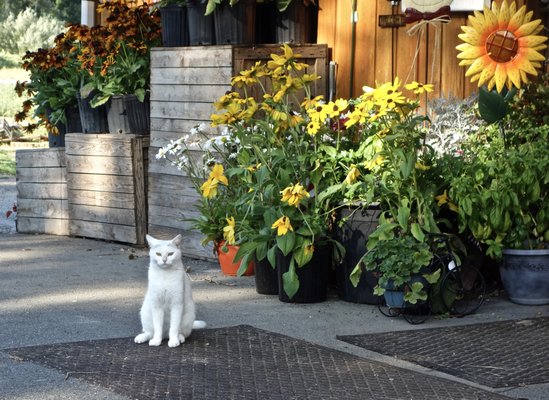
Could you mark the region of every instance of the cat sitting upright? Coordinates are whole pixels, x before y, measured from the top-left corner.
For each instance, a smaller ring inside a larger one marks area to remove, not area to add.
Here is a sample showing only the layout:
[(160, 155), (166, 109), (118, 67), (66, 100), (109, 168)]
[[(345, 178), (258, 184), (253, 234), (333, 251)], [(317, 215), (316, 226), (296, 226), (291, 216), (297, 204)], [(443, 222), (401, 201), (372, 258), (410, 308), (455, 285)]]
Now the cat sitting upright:
[(190, 279), (186, 272), (181, 259), (180, 245), (182, 238), (180, 234), (171, 240), (158, 240), (147, 234), (146, 238), (150, 248), (150, 262), (148, 272), (148, 287), (140, 313), (143, 332), (135, 337), (134, 341), (139, 344), (148, 341), (150, 346), (159, 346), (163, 338), (169, 338), (168, 347), (177, 347), (189, 337), (193, 329), (205, 328), (206, 322), (195, 320), (195, 306), (192, 296)]

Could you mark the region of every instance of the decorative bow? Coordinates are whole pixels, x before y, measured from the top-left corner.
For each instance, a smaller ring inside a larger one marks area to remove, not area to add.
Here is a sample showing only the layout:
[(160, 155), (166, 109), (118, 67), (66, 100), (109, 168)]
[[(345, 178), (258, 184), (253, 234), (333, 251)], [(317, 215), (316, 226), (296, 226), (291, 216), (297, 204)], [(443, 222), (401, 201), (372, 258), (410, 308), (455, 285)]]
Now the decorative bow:
[(405, 11), (405, 21), (407, 24), (423, 20), (431, 20), (435, 19), (450, 21), (450, 10), (451, 12), (450, 6), (444, 6), (435, 12), (426, 12), (424, 13), (413, 8), (407, 8)]

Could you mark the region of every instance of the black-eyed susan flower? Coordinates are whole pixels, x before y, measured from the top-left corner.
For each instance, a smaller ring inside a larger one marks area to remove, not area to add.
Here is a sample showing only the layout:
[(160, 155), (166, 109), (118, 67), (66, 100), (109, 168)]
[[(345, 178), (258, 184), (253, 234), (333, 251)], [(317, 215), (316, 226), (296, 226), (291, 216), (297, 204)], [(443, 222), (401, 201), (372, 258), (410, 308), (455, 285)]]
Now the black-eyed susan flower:
[(419, 95), (426, 93), (428, 93), (433, 92), (434, 88), (434, 84), (423, 84), (415, 81), (411, 83), (404, 86), (408, 90), (413, 91), (414, 94)]
[(309, 193), (305, 190), (303, 186), (298, 183), (297, 184), (288, 186), (280, 192), (282, 196), (281, 201), (286, 202), (290, 205), (297, 207), (302, 199), (310, 197)]
[(212, 170), (209, 175), (209, 179), (212, 180), (216, 180), (216, 181), (225, 185), (228, 185), (228, 181), (226, 176), (224, 176), (224, 169), (222, 165), (220, 164), (215, 164), (212, 169)]
[(230, 218), (226, 218), (227, 225), (223, 228), (223, 237), (227, 242), (230, 245), (234, 245), (236, 241), (235, 238), (235, 229), (236, 223), (234, 217), (228, 217)]
[(545, 49), (547, 37), (538, 35), (543, 28), (540, 20), (532, 20), (533, 12), (526, 12), (525, 5), (518, 9), (514, 1), (509, 6), (506, 0), (499, 7), (496, 2), (492, 2), (492, 8), (485, 7), (483, 12), (475, 11), (474, 16), (469, 16), (469, 25), (460, 27), (463, 32), (458, 36), (464, 42), (456, 47), (459, 52), (460, 66), (469, 66), (465, 76), (471, 77), (472, 82), (478, 81), (478, 86), (487, 85), (488, 90), (495, 88), (500, 93), (506, 85), (509, 89), (513, 86), (520, 88), (522, 83), (528, 82), (528, 75), (537, 75), (536, 68), (541, 67), (541, 62), (546, 59), (539, 51)]
[(292, 227), (290, 219), (287, 216), (283, 215), (283, 216), (273, 223), (271, 227), (273, 229), (277, 229), (277, 236), (281, 236), (286, 235), (289, 231), (293, 231), (293, 227)]
[(444, 190), (444, 191), (441, 195), (435, 196), (435, 200), (437, 201), (437, 205), (440, 207), (446, 204), (451, 211), (458, 212), (459, 208), (456, 204), (451, 201), (448, 195), (447, 190)]
[(360, 172), (356, 166), (357, 165), (352, 164), (350, 167), (348, 172), (344, 181), (346, 184), (350, 185), (356, 182), (356, 180), (361, 176)]

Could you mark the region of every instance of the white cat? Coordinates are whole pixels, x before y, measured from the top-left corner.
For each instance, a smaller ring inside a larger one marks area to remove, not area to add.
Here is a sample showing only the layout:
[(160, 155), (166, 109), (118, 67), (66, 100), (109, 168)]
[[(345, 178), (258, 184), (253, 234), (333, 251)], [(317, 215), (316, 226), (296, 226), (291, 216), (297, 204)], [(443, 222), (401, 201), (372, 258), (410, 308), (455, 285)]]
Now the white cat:
[(195, 320), (195, 306), (192, 296), (190, 279), (186, 272), (181, 259), (180, 245), (182, 238), (180, 234), (171, 240), (158, 240), (147, 234), (146, 238), (150, 248), (150, 261), (148, 273), (148, 287), (140, 313), (143, 332), (135, 337), (134, 341), (139, 344), (148, 341), (150, 346), (159, 346), (163, 338), (169, 338), (168, 347), (177, 347), (189, 337), (193, 329), (205, 328), (206, 322)]

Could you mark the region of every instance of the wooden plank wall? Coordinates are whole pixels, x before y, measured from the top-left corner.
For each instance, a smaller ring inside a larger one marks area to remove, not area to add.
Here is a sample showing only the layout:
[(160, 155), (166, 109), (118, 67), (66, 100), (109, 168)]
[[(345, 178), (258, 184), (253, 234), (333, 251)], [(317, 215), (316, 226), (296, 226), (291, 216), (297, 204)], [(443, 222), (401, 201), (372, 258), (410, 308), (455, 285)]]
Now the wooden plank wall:
[(149, 216), (148, 229), (150, 234), (156, 237), (167, 239), (179, 234), (184, 236), (183, 254), (194, 258), (213, 259), (213, 247), (203, 247), (200, 243), (203, 238), (202, 234), (190, 230), (190, 223), (183, 220), (198, 216), (195, 206), (197, 198), (196, 192), (190, 180), (181, 172), (164, 160), (157, 160), (155, 156), (160, 147), (189, 133), (192, 128), (202, 123), (209, 124), (211, 114), (215, 111), (212, 104), (227, 91), (231, 89), (230, 82), (232, 75), (233, 56), (231, 46), (214, 46), (210, 47), (154, 48), (151, 52), (151, 145), (149, 155), (149, 187), (148, 196)]
[(16, 151), (16, 180), (18, 213), (17, 220), (17, 232), (22, 233), (43, 233), (57, 235), (68, 235), (69, 230), (68, 213), (66, 166), (64, 148), (52, 148), (50, 149), (22, 149)]
[(127, 134), (123, 135), (70, 133), (65, 136), (66, 149), (69, 220), (70, 218), (70, 235), (117, 241), (141, 245), (145, 244), (147, 214), (146, 195), (147, 154), (149, 137)]
[[(476, 89), (476, 85), (470, 83), (465, 76), (465, 68), (458, 66), (456, 46), (461, 42), (457, 36), (461, 31), (460, 26), (466, 24), (469, 13), (461, 12), (452, 13), (451, 22), (438, 27), (430, 26), (419, 42), (419, 51), (415, 68), (412, 68), (418, 37), (407, 33), (410, 26), (395, 29), (378, 27), (378, 15), (401, 13), (400, 6), (393, 8), (388, 0), (357, 0), (358, 21), (356, 27), (355, 63), (351, 66), (351, 38), (352, 34), (351, 13), (351, 0), (320, 0), (318, 43), (327, 43), (332, 50), (332, 59), (338, 63), (337, 96), (342, 97), (356, 96), (362, 94), (362, 85), (375, 86), (375, 82), (386, 82), (397, 76), (403, 80), (435, 83), (436, 91), (431, 97), (454, 95), (458, 97), (466, 97)], [(515, 0), (520, 6), (527, 2), (529, 9), (539, 12), (540, 7), (539, 0)], [(350, 80), (351, 73), (354, 77), (354, 84), (351, 91)], [(436, 46), (437, 33), (440, 39), (440, 46)]]

